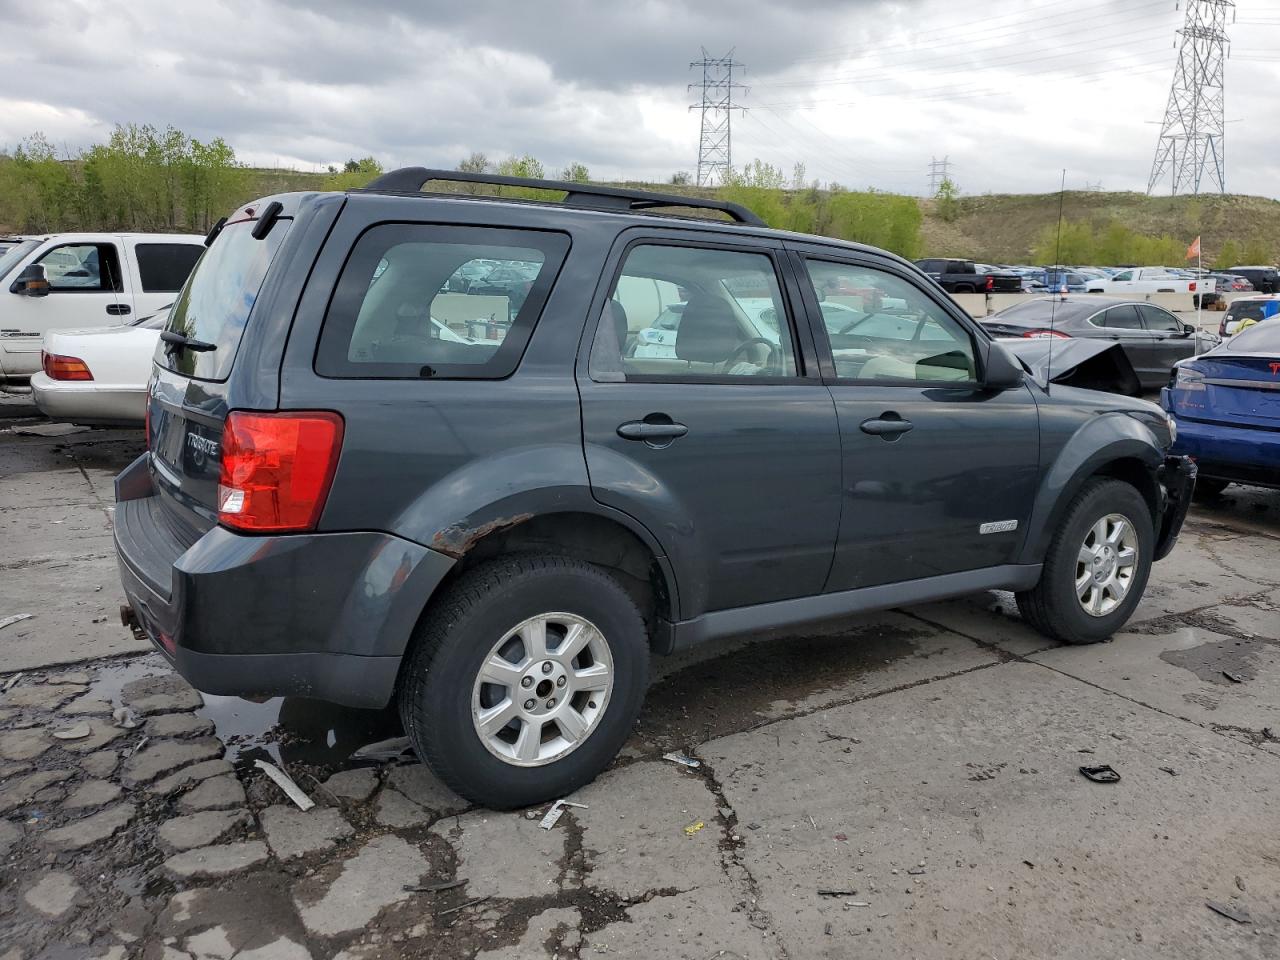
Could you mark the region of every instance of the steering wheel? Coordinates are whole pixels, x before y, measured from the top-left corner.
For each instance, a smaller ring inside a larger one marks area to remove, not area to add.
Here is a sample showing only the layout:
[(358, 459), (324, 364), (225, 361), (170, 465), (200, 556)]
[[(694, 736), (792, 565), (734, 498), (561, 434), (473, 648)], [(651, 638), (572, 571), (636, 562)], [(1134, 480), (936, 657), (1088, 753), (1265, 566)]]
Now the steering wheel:
[(750, 347), (756, 344), (763, 344), (769, 351), (764, 365), (764, 369), (773, 371), (778, 365), (780, 360), (780, 350), (778, 345), (767, 339), (760, 337), (753, 337), (738, 344), (720, 366), (723, 373), (731, 369), (736, 358)]

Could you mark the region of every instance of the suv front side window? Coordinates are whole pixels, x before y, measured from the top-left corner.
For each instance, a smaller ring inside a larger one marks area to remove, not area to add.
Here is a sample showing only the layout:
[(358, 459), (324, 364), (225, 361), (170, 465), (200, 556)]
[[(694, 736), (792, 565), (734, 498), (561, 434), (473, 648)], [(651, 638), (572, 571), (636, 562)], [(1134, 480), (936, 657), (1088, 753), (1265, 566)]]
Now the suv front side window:
[(118, 254), (115, 245), (110, 243), (63, 244), (46, 252), (37, 262), (44, 266), (51, 293), (87, 293), (120, 292), (123, 288)]
[(629, 250), (603, 310), (593, 347), (590, 370), (595, 379), (649, 380), (790, 377), (798, 376), (793, 335), (772, 258), (764, 253), (654, 243), (637, 245)]
[(533, 231), (415, 224), (384, 224), (371, 228), (360, 238), (340, 278), (325, 319), (316, 360), (316, 371), (324, 377), (414, 378), (429, 377), (494, 379), (513, 373), (568, 247), (567, 236)]
[(977, 381), (977, 372), (973, 342), (968, 331), (921, 291), (900, 277), (872, 268), (808, 259), (805, 264), (819, 299), (824, 328), (830, 344), (837, 377), (842, 380), (959, 381)]

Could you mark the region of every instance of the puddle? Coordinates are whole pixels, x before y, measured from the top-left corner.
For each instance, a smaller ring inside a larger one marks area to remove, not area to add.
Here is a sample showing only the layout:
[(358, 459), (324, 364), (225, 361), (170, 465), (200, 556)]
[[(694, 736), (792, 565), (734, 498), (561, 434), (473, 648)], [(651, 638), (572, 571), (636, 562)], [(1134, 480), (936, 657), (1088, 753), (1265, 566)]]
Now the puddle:
[[(366, 744), (402, 735), (401, 724), (394, 708), (378, 711), (349, 708), (314, 700), (295, 698), (275, 698), (259, 703), (237, 698), (202, 694), (204, 705), (194, 713), (215, 722), (215, 736), (226, 745), (226, 758), (237, 764), (250, 764), (257, 758), (280, 764), (302, 764), (337, 768), (360, 765), (350, 762), (350, 754)], [(85, 696), (122, 706), (122, 689), (132, 681), (172, 673), (172, 669), (159, 653), (139, 657), (105, 662), (96, 669)]]
[(298, 698), (275, 698), (259, 703), (232, 697), (222, 697), (204, 694), (205, 705), (195, 713), (214, 721), (217, 737), (226, 745), (226, 758), (237, 764), (250, 764), (257, 758), (288, 766), (300, 764), (338, 768), (363, 765), (349, 760), (351, 753), (366, 744), (402, 735), (400, 722), (394, 707), (378, 711), (350, 708), (320, 701)]
[(1236, 686), (1235, 682), (1225, 676), (1224, 671), (1247, 681), (1255, 679), (1257, 674), (1257, 661), (1263, 646), (1257, 642), (1235, 639), (1224, 640), (1205, 643), (1191, 648), (1166, 651), (1159, 655), (1161, 660), (1194, 673), (1201, 680), (1225, 686)]

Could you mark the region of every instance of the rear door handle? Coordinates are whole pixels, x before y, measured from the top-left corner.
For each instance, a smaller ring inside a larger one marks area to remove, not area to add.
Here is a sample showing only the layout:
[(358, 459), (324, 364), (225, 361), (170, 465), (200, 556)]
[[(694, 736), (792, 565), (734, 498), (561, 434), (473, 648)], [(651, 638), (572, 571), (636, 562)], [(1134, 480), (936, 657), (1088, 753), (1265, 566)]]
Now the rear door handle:
[(107, 314), (115, 316), (127, 315), (131, 313), (131, 307), (126, 304), (108, 304), (105, 309)]
[(671, 440), (685, 436), (688, 432), (688, 427), (681, 423), (656, 423), (640, 421), (632, 421), (618, 425), (617, 434), (624, 439), (642, 441), (652, 441)]
[(874, 418), (863, 421), (860, 425), (860, 429), (865, 433), (882, 437), (891, 440), (913, 429), (913, 425), (910, 421), (898, 418), (890, 419)]

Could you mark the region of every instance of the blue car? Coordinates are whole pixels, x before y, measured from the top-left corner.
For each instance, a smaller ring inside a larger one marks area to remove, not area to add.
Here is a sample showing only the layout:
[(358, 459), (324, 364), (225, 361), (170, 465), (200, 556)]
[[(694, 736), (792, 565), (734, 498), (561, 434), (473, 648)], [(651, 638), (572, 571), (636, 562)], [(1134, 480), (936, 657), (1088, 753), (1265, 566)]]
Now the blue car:
[(1247, 329), (1206, 354), (1177, 363), (1171, 383), (1161, 391), (1162, 406), (1175, 419), (1177, 431), (1173, 452), (1192, 456), (1199, 465), (1196, 493), (1213, 497), (1232, 482), (1280, 488), (1280, 322), (1266, 322)]

